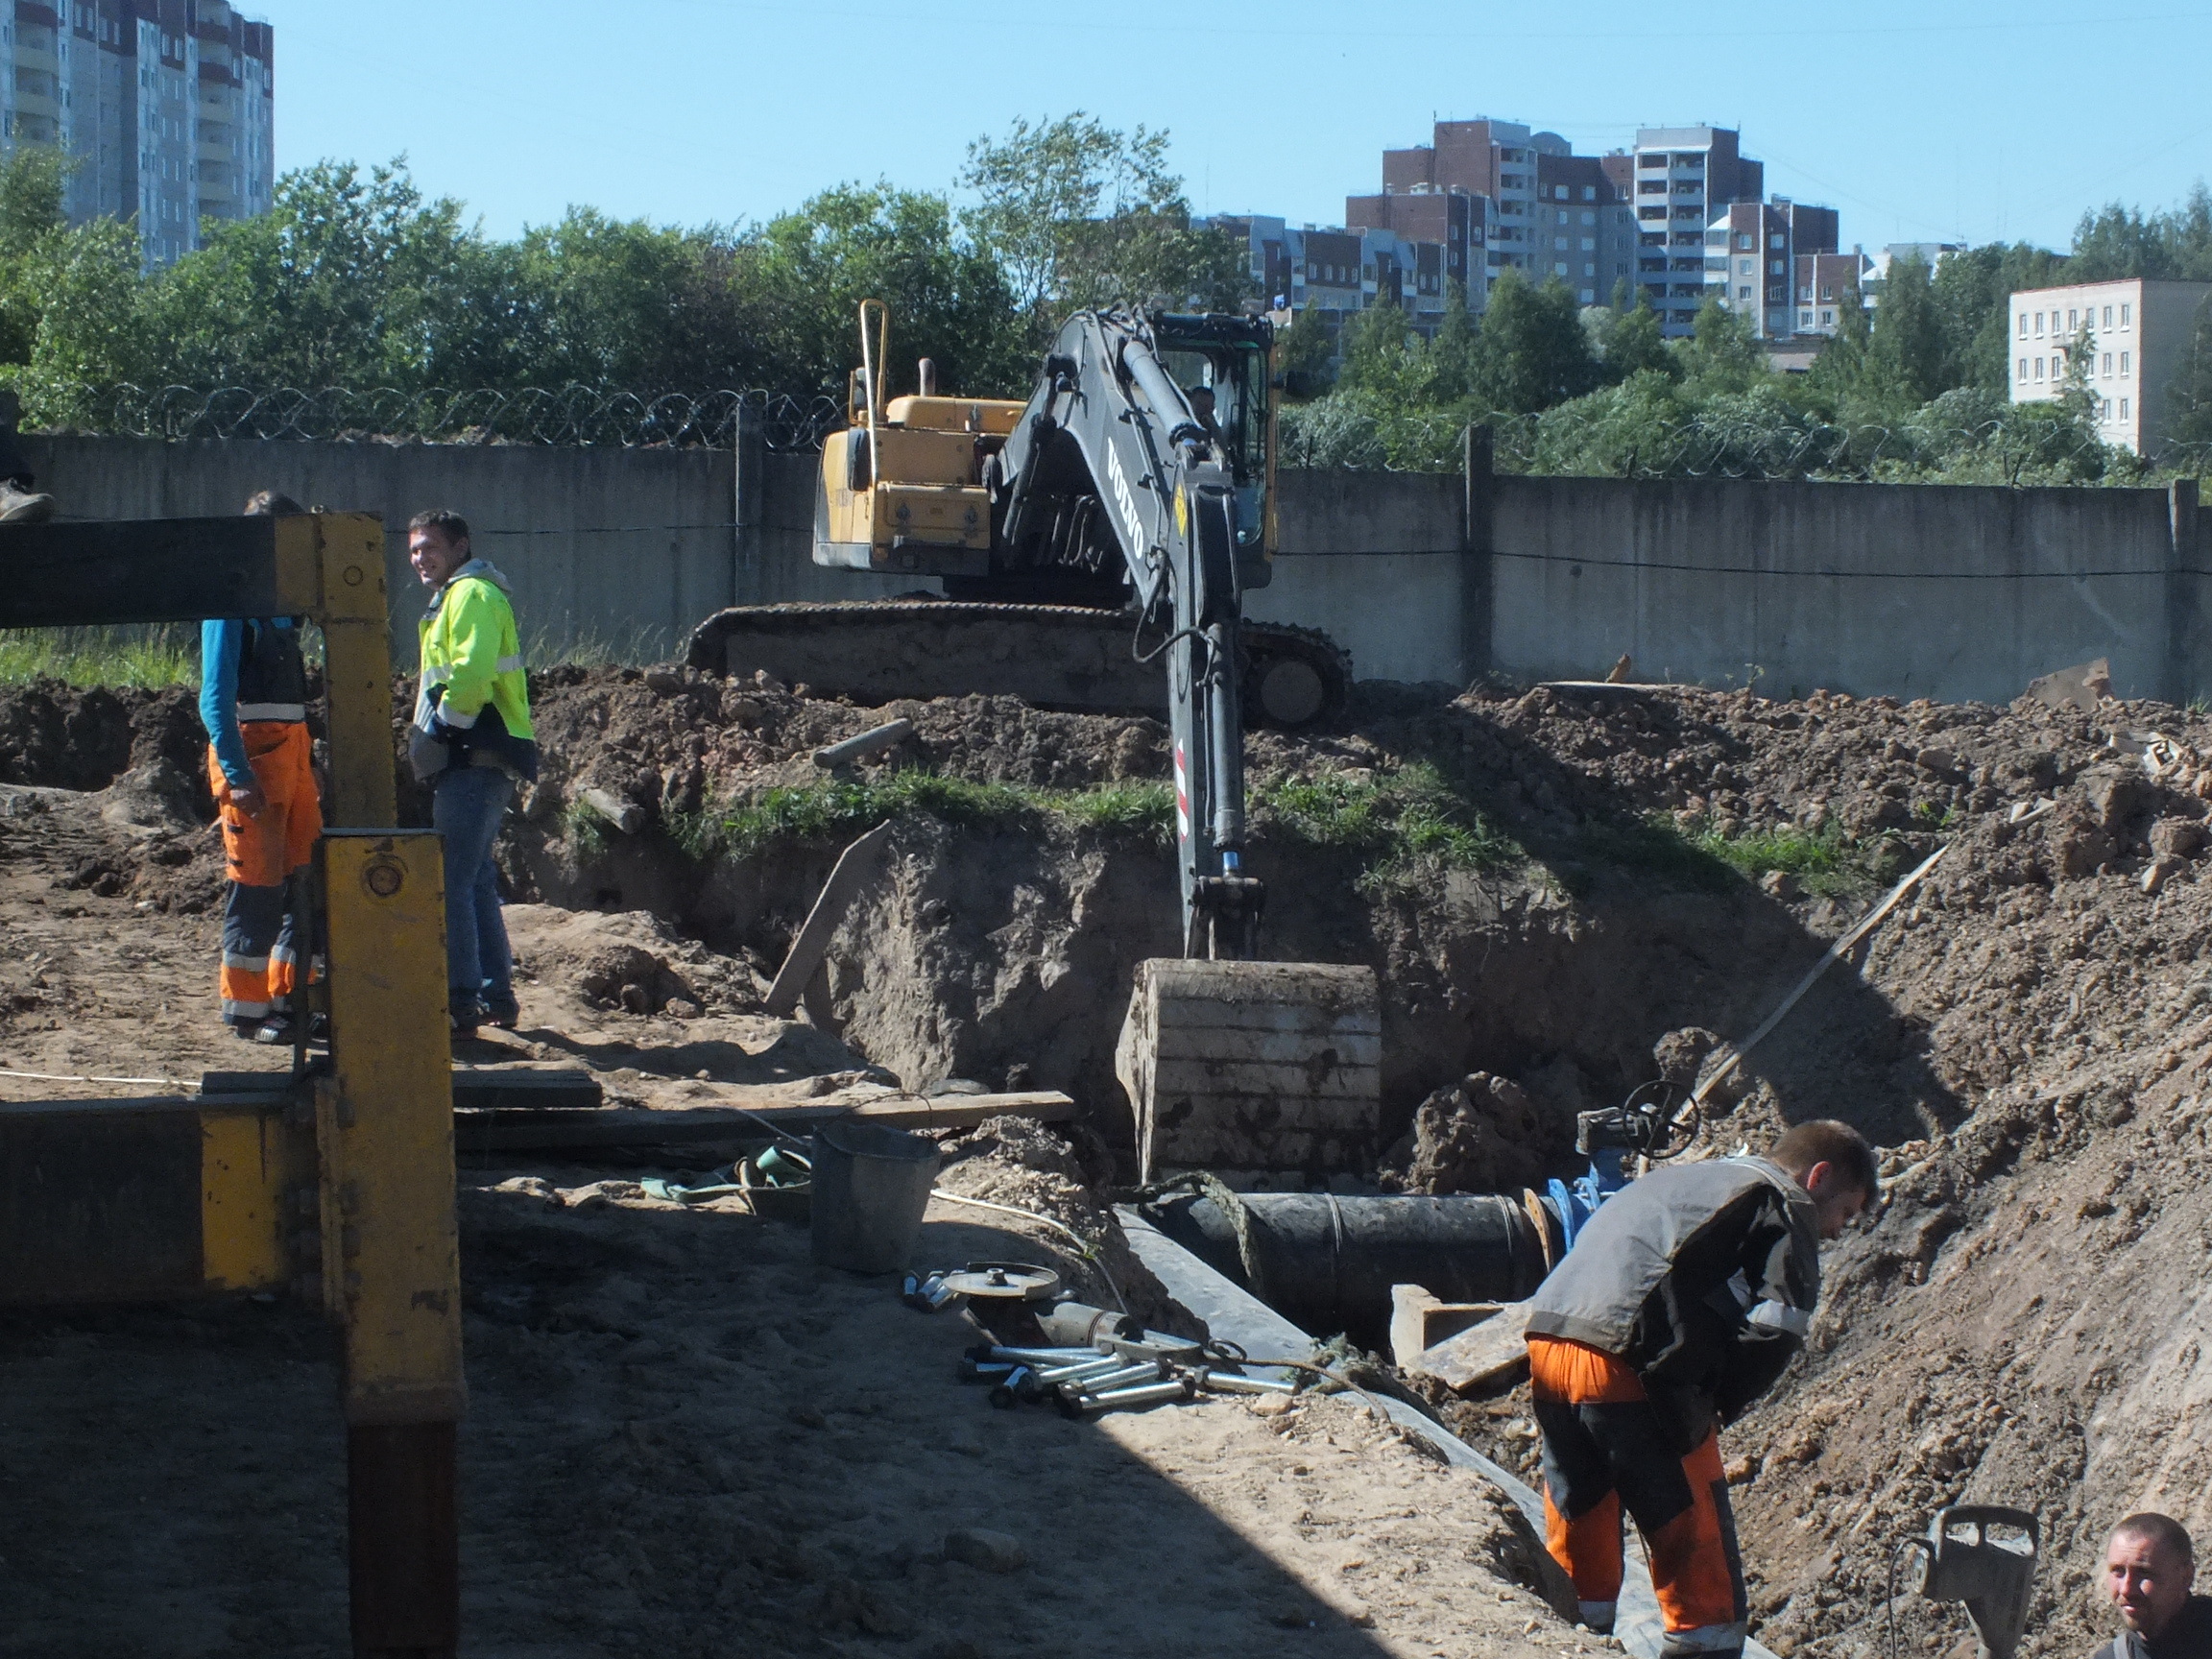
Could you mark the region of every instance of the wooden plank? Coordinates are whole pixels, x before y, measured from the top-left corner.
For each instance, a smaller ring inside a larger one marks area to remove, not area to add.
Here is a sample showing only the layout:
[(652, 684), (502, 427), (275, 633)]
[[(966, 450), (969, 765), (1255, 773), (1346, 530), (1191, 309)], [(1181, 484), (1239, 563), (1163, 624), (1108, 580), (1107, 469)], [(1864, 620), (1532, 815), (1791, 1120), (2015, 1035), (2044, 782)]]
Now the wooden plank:
[(458, 1143), (466, 1151), (550, 1150), (666, 1145), (761, 1139), (776, 1131), (803, 1137), (826, 1122), (851, 1117), (905, 1129), (964, 1128), (1005, 1115), (1047, 1122), (1070, 1120), (1077, 1115), (1072, 1098), (1052, 1091), (1007, 1094), (925, 1098), (902, 1096), (863, 1105), (804, 1105), (752, 1109), (708, 1108), (663, 1110), (608, 1107), (593, 1111), (498, 1111), (465, 1109), (455, 1112)]
[(767, 1014), (786, 1019), (796, 1007), (806, 985), (825, 959), (832, 938), (851, 902), (873, 869), (889, 837), (893, 826), (888, 819), (846, 847), (791, 947), (763, 1004)]

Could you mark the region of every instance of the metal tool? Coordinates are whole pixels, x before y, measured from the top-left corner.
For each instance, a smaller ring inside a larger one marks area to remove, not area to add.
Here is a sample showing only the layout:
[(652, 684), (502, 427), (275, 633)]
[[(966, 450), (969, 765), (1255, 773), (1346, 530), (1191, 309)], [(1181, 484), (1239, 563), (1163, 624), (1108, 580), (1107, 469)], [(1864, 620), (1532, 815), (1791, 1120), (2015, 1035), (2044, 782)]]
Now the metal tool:
[(1249, 1377), (1200, 1367), (1190, 1374), (1197, 1387), (1204, 1391), (1224, 1393), (1293, 1395), (1297, 1392), (1297, 1383), (1290, 1382), (1281, 1382)]
[(1100, 1352), (1096, 1347), (1046, 1346), (1034, 1347), (995, 1344), (978, 1344), (966, 1351), (966, 1358), (990, 1361), (1007, 1360), (1020, 1363), (1051, 1366), (1082, 1362), (1100, 1357)]
[(960, 1292), (948, 1285), (946, 1273), (939, 1271), (923, 1276), (910, 1272), (903, 1276), (902, 1300), (923, 1311), (937, 1312), (959, 1297)]
[(1048, 1340), (1059, 1342), (1097, 1342), (1104, 1338), (1119, 1336), (1138, 1336), (1142, 1334), (1138, 1322), (1129, 1315), (1099, 1309), (1072, 1301), (1062, 1301), (1046, 1312), (1038, 1314), (1038, 1324)]
[(953, 1294), (989, 1300), (1034, 1302), (1049, 1300), (1058, 1290), (1061, 1283), (1058, 1274), (1046, 1268), (1021, 1262), (980, 1262), (956, 1269), (947, 1270), (936, 1276)]
[(1116, 1357), (1103, 1356), (1080, 1362), (1039, 1369), (1037, 1375), (1041, 1383), (1051, 1385), (1069, 1382), (1083, 1382), (1094, 1378), (1111, 1374), (1124, 1367), (1124, 1361)]
[(1189, 1400), (1192, 1386), (1187, 1378), (1175, 1379), (1120, 1388), (1094, 1395), (1085, 1395), (1075, 1402), (1070, 1415), (1084, 1415), (1177, 1400)]
[(1018, 1365), (1011, 1370), (1003, 1380), (990, 1389), (988, 1396), (989, 1403), (996, 1408), (1010, 1409), (1035, 1396), (1034, 1373), (1024, 1366)]
[(1925, 1537), (1906, 1545), (1916, 1554), (1908, 1586), (1930, 1600), (1962, 1602), (1979, 1637), (1980, 1659), (2013, 1659), (2024, 1634), (2039, 1551), (2040, 1531), (2036, 1518), (2024, 1510), (1994, 1506), (1952, 1506), (1936, 1513)]

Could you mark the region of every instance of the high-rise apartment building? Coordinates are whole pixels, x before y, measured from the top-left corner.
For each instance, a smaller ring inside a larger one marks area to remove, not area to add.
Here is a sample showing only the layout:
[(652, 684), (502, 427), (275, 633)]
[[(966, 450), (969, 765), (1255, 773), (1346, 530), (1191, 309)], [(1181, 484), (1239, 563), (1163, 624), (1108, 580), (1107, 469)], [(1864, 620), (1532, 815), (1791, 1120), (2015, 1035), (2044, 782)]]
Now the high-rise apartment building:
[(1721, 304), (1748, 316), (1762, 338), (1786, 339), (1798, 332), (1792, 283), (1799, 258), (1836, 255), (1839, 218), (1834, 208), (1801, 204), (1777, 196), (1771, 203), (1744, 202), (1729, 205), (1708, 226), (1704, 239), (1704, 282)]
[(1737, 132), (1706, 126), (1639, 129), (1633, 153), (1610, 155), (1602, 159), (1617, 187), (1633, 202), (1637, 234), (1637, 278), (1668, 336), (1687, 336), (1707, 293), (1706, 247), (1708, 230), (1736, 204), (1760, 204), (1764, 195), (1764, 164), (1742, 156)]
[(2097, 400), (2099, 431), (2104, 442), (2154, 457), (2163, 445), (2172, 418), (2172, 383), (2188, 354), (2198, 312), (2212, 293), (2212, 283), (2152, 280), (2134, 278), (2017, 292), (2011, 295), (2011, 401), (2055, 400), (2067, 390), (2070, 367), (2082, 355), (2080, 382)]
[(206, 221), (247, 218), (269, 209), (274, 188), (273, 114), (274, 57), (272, 26), (245, 18), (225, 0), (12, 0), (12, 14), (0, 19), (0, 149), (46, 144), (75, 158), (64, 206), (75, 223), (105, 215), (136, 223), (148, 264), (166, 263), (204, 244)]

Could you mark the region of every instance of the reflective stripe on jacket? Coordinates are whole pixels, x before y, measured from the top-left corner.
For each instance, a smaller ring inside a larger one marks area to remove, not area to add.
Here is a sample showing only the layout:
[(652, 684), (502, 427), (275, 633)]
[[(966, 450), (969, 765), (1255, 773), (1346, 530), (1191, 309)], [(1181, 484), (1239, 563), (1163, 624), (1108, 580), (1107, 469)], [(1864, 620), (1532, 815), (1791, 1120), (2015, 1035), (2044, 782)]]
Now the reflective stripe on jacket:
[(497, 763), (529, 780), (537, 774), (537, 748), (530, 715), (526, 676), (506, 577), (487, 561), (472, 560), (458, 570), (435, 595), (419, 627), (421, 676), (410, 750), (419, 776), (429, 778), (448, 765)]

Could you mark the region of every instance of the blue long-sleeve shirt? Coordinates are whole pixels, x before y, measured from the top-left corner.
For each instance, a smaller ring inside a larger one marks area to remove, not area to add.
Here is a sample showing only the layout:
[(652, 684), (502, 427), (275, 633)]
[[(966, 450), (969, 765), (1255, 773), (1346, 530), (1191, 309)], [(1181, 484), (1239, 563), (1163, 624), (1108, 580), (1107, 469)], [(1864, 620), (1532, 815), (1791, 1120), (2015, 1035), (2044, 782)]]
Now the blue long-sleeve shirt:
[[(203, 622), (199, 712), (228, 783), (234, 789), (253, 786), (253, 775), (237, 716), (237, 689), (241, 657), (249, 623), (239, 618)], [(287, 631), (292, 627), (291, 617), (263, 618), (262, 625)]]

